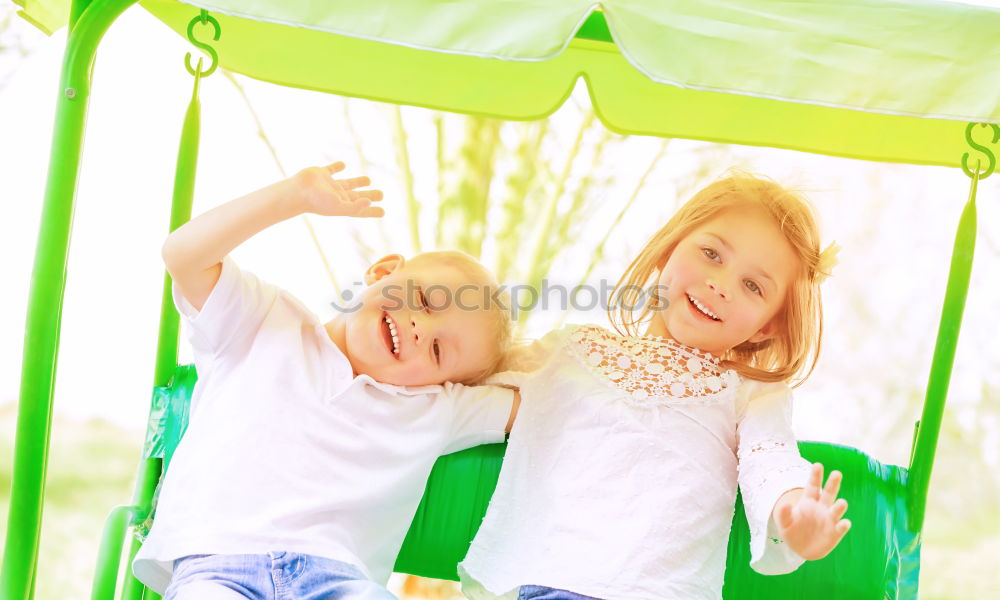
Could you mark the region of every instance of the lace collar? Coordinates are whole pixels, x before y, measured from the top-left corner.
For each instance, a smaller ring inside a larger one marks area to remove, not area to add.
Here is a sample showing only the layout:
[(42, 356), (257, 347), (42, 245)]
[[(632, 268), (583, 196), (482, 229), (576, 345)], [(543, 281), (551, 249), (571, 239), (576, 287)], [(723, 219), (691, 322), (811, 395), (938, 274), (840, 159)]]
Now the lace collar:
[(722, 371), (719, 359), (710, 353), (684, 345), (672, 339), (653, 336), (632, 337), (624, 336), (594, 325), (580, 326), (570, 337), (571, 352), (590, 371), (600, 379), (623, 392), (627, 403), (640, 407), (669, 404), (704, 404), (717, 402), (721, 395), (735, 389), (740, 379), (733, 369)]

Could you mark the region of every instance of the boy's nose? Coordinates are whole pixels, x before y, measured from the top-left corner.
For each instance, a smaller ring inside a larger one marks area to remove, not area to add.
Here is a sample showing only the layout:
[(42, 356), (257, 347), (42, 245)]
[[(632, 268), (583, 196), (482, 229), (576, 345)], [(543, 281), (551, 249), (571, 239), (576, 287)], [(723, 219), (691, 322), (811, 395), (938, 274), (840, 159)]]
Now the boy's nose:
[(411, 331), (413, 335), (413, 339), (415, 344), (419, 345), (422, 338), (420, 331), (415, 320), (411, 318), (410, 323), (411, 327)]

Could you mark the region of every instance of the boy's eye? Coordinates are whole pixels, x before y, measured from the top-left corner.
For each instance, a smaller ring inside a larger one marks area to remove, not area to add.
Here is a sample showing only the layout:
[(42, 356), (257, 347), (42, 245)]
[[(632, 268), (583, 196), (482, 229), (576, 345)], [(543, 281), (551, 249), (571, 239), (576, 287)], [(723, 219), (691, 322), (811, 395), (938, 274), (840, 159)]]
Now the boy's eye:
[(749, 290), (754, 293), (760, 295), (762, 294), (762, 291), (758, 285), (754, 281), (750, 280), (746, 280), (746, 285)]
[(419, 301), (422, 308), (427, 309), (428, 307), (428, 302), (426, 297), (422, 289), (423, 288), (417, 288)]
[(439, 366), (440, 364), (440, 348), (439, 344), (437, 340), (435, 340), (433, 344), (433, 350), (435, 357), (436, 362)]
[(718, 256), (717, 252), (713, 249), (709, 247), (702, 248), (703, 254), (711, 260), (715, 260)]

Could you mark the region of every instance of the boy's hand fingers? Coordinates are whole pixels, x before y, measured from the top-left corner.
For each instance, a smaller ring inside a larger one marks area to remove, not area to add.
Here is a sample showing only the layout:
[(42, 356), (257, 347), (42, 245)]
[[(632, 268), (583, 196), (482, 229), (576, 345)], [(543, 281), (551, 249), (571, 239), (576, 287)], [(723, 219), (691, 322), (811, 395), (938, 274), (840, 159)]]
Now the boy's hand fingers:
[(327, 172), (331, 174), (339, 172), (345, 168), (345, 163), (341, 161), (338, 161), (327, 165), (324, 167)]
[(383, 199), (383, 192), (380, 190), (364, 190), (366, 191), (355, 192), (357, 197), (366, 199), (373, 202), (379, 201)]
[(363, 187), (371, 184), (370, 178), (366, 176), (361, 176), (357, 177), (351, 178), (336, 181), (345, 189), (354, 189), (358, 187)]
[(359, 212), (358, 217), (375, 217), (373, 218), (383, 217), (385, 213), (381, 207), (374, 207), (370, 206), (365, 208)]

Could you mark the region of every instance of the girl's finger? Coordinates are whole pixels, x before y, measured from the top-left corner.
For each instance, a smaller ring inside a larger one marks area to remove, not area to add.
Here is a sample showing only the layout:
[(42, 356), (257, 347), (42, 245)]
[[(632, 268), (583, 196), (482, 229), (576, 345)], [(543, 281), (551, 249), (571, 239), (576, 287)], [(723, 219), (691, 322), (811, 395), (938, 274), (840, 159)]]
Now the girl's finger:
[(788, 504), (784, 504), (779, 511), (777, 517), (778, 523), (782, 529), (787, 529), (792, 523), (792, 507)]
[(814, 463), (810, 474), (809, 481), (805, 489), (804, 495), (812, 499), (817, 500), (820, 498), (820, 488), (822, 484), (823, 470), (823, 465), (820, 463)]
[(829, 545), (829, 549), (824, 555), (824, 556), (834, 549), (840, 542), (849, 530), (851, 526), (850, 520), (843, 520), (838, 523), (834, 529), (832, 542)]
[(345, 189), (351, 190), (360, 187), (367, 186), (371, 184), (370, 178), (366, 176), (359, 176), (359, 177), (337, 180), (337, 182)]
[(840, 520), (846, 512), (848, 505), (847, 501), (844, 499), (839, 499), (833, 504), (832, 509), (832, 516), (835, 522), (836, 521)]
[(326, 166), (325, 168), (327, 172), (331, 174), (339, 172), (345, 168), (345, 164), (341, 161), (337, 161)]
[(833, 504), (837, 497), (842, 479), (842, 474), (838, 471), (834, 470), (830, 474), (825, 487), (824, 487), (821, 501), (828, 506)]
[(851, 526), (851, 521), (847, 519), (843, 519), (836, 524), (835, 531), (839, 534), (838, 541), (850, 530)]

